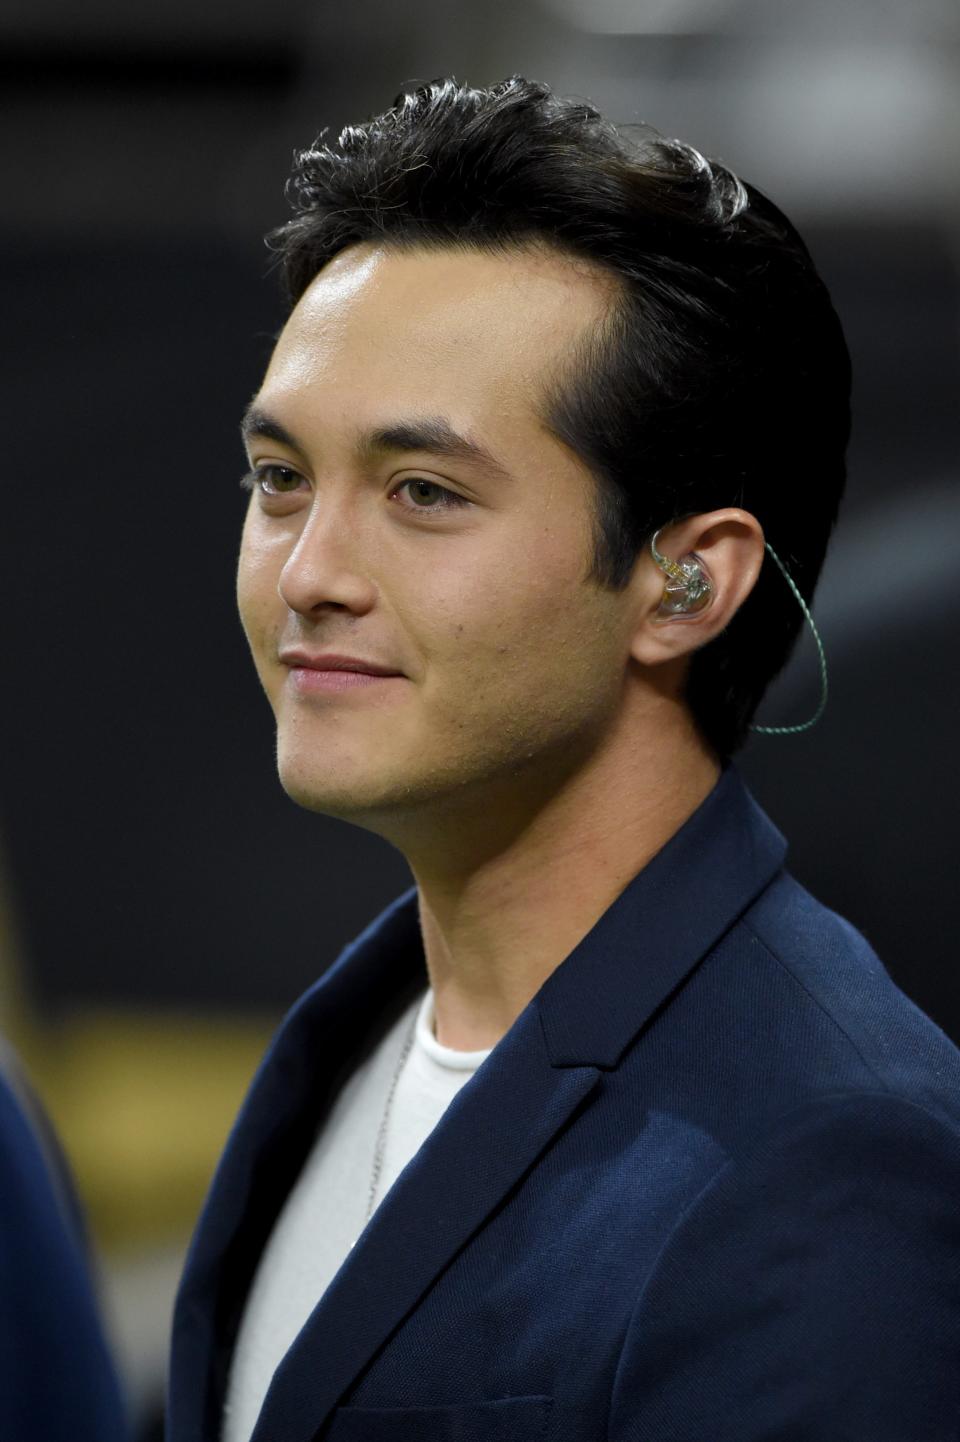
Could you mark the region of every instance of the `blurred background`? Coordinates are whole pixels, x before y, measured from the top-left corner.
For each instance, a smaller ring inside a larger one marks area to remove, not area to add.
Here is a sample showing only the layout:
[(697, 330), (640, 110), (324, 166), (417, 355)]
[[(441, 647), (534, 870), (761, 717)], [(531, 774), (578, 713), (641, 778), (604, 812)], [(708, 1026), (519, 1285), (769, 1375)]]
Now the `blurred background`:
[[(401, 857), (365, 833), (296, 810), (274, 779), (272, 720), (258, 689), (234, 612), (233, 570), (243, 506), (237, 421), (261, 374), (284, 311), (261, 235), (287, 215), (282, 191), (294, 148), (388, 106), (402, 85), (446, 74), (483, 85), (518, 71), (594, 101), (615, 123), (648, 122), (722, 159), (775, 198), (801, 229), (832, 292), (853, 352), (855, 381), (849, 493), (815, 606), (830, 662), (831, 698), (824, 720), (807, 736), (753, 739), (739, 762), (760, 800), (791, 840), (793, 872), (868, 935), (901, 988), (960, 1041), (956, 864), (960, 495), (959, 489), (960, 9), (947, 0), (519, 0), (501, 8), (476, 0), (360, 0), (344, 7), (293, 0), (171, 0), (150, 7), (113, 0), (6, 0), (0, 12), (4, 100), (2, 258), (6, 466), (0, 534), (5, 672), (0, 787), (0, 1027), (18, 1047), (65, 1143), (91, 1223), (109, 1322), (142, 1440), (158, 1435), (170, 1303), (185, 1244), (234, 1112), (270, 1032), (285, 1009), (380, 907), (409, 883)], [(807, 637), (758, 718), (769, 724), (803, 720), (817, 705), (816, 657)]]

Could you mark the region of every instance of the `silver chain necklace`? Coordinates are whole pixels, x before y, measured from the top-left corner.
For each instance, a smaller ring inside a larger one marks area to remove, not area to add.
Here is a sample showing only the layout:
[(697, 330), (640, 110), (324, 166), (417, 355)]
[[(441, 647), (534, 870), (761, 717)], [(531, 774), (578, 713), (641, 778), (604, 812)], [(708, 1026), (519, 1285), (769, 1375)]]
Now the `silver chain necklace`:
[(389, 1090), (375, 1146), (369, 1197), (364, 1226), (369, 1220), (374, 1209), (376, 1194), (382, 1170), (386, 1138), (391, 1108), (395, 1091), (414, 1040), (418, 1013), (415, 1012), (405, 1039)]

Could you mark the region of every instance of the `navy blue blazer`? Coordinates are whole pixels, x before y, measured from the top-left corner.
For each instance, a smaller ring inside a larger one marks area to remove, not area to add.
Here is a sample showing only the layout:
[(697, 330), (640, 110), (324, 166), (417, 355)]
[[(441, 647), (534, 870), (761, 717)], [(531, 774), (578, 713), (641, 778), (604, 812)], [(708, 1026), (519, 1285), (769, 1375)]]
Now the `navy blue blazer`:
[[(960, 1052), (896, 986), (858, 932), (811, 897), (784, 869), (785, 842), (729, 766), (708, 798), (552, 974), (462, 1090), (385, 1197), (276, 1372), (254, 1433), (255, 1442), (883, 1442), (956, 1442), (960, 1425)], [(212, 1442), (217, 1436), (230, 1357), (248, 1286), (273, 1222), (339, 1086), (426, 981), (413, 892), (385, 911), (292, 1010), (261, 1066), (228, 1143), (192, 1244), (175, 1311), (169, 1406), (169, 1442)]]
[(129, 1433), (118, 1380), (104, 1339), (87, 1262), (86, 1247), (69, 1177), (62, 1170), (53, 1135), (46, 1135), (46, 1118), (29, 1114), (36, 1104), (32, 1095), (20, 1098), (21, 1077), (8, 1075), (6, 1056), (0, 1069), (0, 1439), (4, 1442), (124, 1442)]

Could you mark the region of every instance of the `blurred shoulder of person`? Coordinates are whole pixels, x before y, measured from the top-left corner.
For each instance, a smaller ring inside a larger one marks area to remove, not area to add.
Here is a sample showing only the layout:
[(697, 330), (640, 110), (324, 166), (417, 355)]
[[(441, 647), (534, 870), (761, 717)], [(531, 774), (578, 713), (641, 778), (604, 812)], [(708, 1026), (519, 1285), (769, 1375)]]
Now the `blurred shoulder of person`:
[(0, 1037), (0, 1437), (11, 1442), (117, 1442), (130, 1437), (125, 1406), (99, 1314), (80, 1211), (66, 1165), (51, 1126), (12, 1048)]

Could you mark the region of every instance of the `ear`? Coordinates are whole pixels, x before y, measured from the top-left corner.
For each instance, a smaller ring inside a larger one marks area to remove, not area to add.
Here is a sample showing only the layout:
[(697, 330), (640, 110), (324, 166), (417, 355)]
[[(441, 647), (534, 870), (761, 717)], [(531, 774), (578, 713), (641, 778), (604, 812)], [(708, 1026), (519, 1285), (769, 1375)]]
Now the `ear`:
[(648, 543), (638, 557), (631, 585), (636, 588), (637, 616), (631, 648), (632, 657), (646, 665), (656, 665), (685, 656), (707, 644), (727, 626), (754, 587), (764, 559), (765, 545), (762, 527), (752, 514), (739, 508), (727, 508), (685, 518), (662, 529), (656, 546), (660, 554), (680, 562), (694, 555), (709, 578), (713, 591), (707, 606), (689, 614), (667, 614), (660, 609), (667, 577), (654, 559)]

